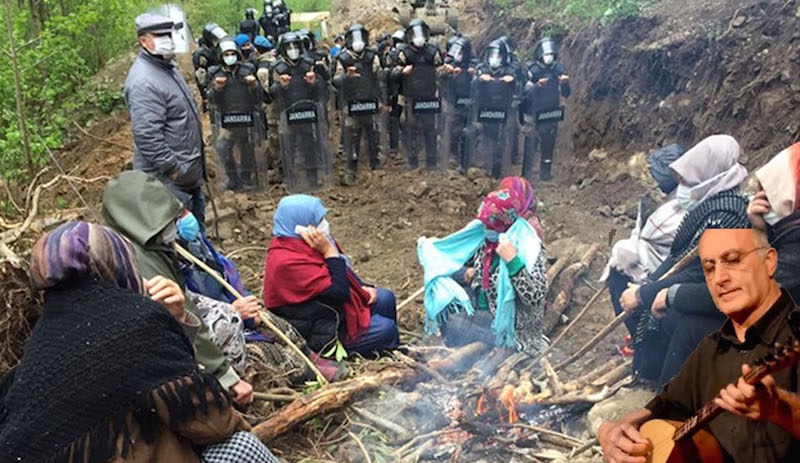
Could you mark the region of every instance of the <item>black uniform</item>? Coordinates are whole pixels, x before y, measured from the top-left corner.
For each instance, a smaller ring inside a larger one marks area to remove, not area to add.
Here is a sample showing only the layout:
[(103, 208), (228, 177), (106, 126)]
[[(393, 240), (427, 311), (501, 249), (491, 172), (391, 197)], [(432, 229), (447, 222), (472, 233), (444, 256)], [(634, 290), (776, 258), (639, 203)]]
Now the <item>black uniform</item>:
[[(449, 64), (455, 68), (452, 73), (444, 72), (440, 73), (442, 80), (441, 89), (445, 122), (443, 145), (448, 152), (450, 162), (461, 167), (463, 163), (465, 152), (464, 133), (468, 123), (472, 100), (471, 95), (472, 81), (477, 63), (472, 61), (471, 44), (463, 37), (454, 37), (451, 44), (451, 50), (445, 58), (445, 64)], [(460, 56), (460, 62), (449, 54), (455, 53), (453, 45), (457, 45)]]
[(267, 11), (259, 18), (258, 22), (262, 30), (263, 30), (264, 36), (274, 42), (279, 37), (278, 29), (278, 25), (275, 14), (271, 10)]
[[(380, 81), (379, 76), (381, 65), (377, 50), (370, 48), (365, 48), (360, 55), (346, 48), (338, 54), (334, 84), (341, 96), (341, 108), (345, 130), (343, 134), (343, 150), (346, 156), (348, 175), (354, 176), (356, 171), (362, 134), (366, 136), (370, 169), (375, 169), (379, 167), (379, 135), (377, 125), (377, 114), (381, 105), (386, 104), (386, 94)], [(347, 69), (353, 67), (358, 77), (352, 77), (347, 74)]]
[(260, 25), (259, 26), (259, 22), (254, 19), (250, 19), (248, 18), (241, 22), (239, 30), (241, 34), (245, 34), (249, 36), (252, 43), (258, 34)]
[(220, 63), (216, 53), (205, 45), (204, 41), (193, 54), (192, 59), (194, 70), (195, 79), (202, 101), (202, 108), (204, 112), (208, 112), (208, 90), (207, 86), (208, 78), (208, 69), (213, 66), (218, 66)]
[[(228, 180), (227, 188), (234, 189), (251, 187), (258, 182), (254, 150), (255, 140), (254, 130), (256, 126), (261, 97), (260, 88), (255, 81), (249, 86), (244, 79), (249, 76), (256, 77), (256, 69), (249, 62), (238, 62), (233, 68), (222, 65), (209, 68), (209, 78), (211, 85), (210, 96), (217, 109), (220, 128), (218, 137), (215, 144), (217, 153), (223, 164)], [(242, 165), (238, 168), (233, 155), (234, 144), (239, 144)], [(225, 85), (217, 91), (213, 83), (219, 76), (227, 79)]]
[(399, 97), (401, 93), (401, 82), (398, 76), (392, 75), (392, 69), (396, 66), (398, 61), (399, 50), (397, 46), (389, 49), (383, 59), (384, 75), (384, 79), (387, 91), (387, 98), (390, 109), (388, 126), (389, 144), (389, 153), (391, 157), (396, 156), (399, 147), (400, 131), (400, 121), (402, 108), (399, 104)]
[[(540, 179), (545, 180), (550, 179), (553, 156), (557, 135), (558, 121), (544, 122), (536, 122), (537, 114), (545, 113), (559, 110), (561, 97), (568, 98), (572, 92), (568, 81), (560, 82), (559, 77), (568, 75), (564, 66), (556, 62), (549, 65), (544, 64), (540, 59), (528, 65), (528, 77), (529, 81), (526, 85), (521, 109), (528, 134), (526, 137), (522, 173), (523, 177), (530, 178), (533, 162), (534, 153), (540, 150)], [(547, 79), (546, 83), (539, 84), (540, 79)], [(536, 128), (534, 133), (530, 133), (532, 128)]]
[[(437, 83), (437, 68), (441, 66), (443, 62), (439, 49), (435, 45), (427, 43), (420, 48), (405, 44), (399, 45), (397, 64), (393, 71), (393, 77), (401, 79), (401, 105), (405, 106), (403, 114), (405, 135), (404, 140), (404, 149), (406, 154), (407, 168), (412, 169), (418, 168), (418, 150), (417, 141), (419, 134), (423, 139), (426, 155), (426, 167), (431, 170), (438, 167), (437, 139), (436, 126), (436, 115), (440, 112)], [(402, 75), (403, 68), (408, 65), (412, 66), (411, 75)]]
[[(502, 174), (503, 163), (506, 150), (506, 131), (507, 123), (511, 110), (516, 79), (510, 83), (500, 80), (509, 76), (515, 77), (516, 69), (508, 63), (494, 69), (482, 62), (477, 67), (476, 76), (473, 80), (471, 98), (473, 102), (471, 114), (472, 125), (467, 129), (466, 144), (466, 150), (467, 154), (461, 167), (465, 169), (471, 166), (473, 153), (477, 148), (482, 154), (484, 165), (490, 171), (493, 178), (498, 179)], [(480, 79), (482, 75), (492, 76), (493, 80), (488, 82)], [(479, 140), (480, 146), (475, 146)]]

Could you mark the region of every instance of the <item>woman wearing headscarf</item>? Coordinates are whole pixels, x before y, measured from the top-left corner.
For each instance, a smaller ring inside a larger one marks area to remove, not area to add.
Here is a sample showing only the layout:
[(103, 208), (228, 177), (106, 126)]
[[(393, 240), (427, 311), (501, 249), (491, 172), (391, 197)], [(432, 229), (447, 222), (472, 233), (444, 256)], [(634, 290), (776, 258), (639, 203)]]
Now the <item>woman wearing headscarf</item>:
[[(617, 314), (622, 311), (619, 300), (622, 293), (630, 283), (641, 284), (647, 276), (654, 272), (668, 256), (679, 226), (687, 211), (678, 202), (675, 192), (678, 184), (669, 166), (685, 152), (679, 145), (671, 145), (652, 153), (648, 158), (651, 174), (660, 189), (666, 196), (665, 202), (649, 214), (644, 210), (646, 206), (640, 201), (636, 225), (629, 238), (621, 240), (614, 244), (609, 260), (599, 281), (607, 283), (612, 303)], [(635, 331), (635, 320), (629, 319), (625, 321), (630, 331)]]
[(273, 238), (270, 243), (266, 259), (264, 283), (265, 304), (270, 311), (291, 323), (306, 340), (309, 348), (319, 354), (326, 354), (341, 341), (347, 352), (368, 355), (394, 349), (399, 345), (399, 334), (396, 319), (396, 301), (392, 291), (365, 285), (355, 273), (350, 260), (332, 236), (326, 217), (327, 212), (319, 198), (306, 195), (290, 195), (281, 200), (273, 219)]
[(541, 226), (535, 227), (539, 222), (534, 213), (535, 209), (533, 190), (525, 179), (517, 178), (512, 180), (505, 179), (500, 184), (506, 187), (490, 193), (484, 198), (474, 220), (461, 230), (442, 239), (421, 238), (418, 244), (418, 257), (425, 271), (425, 289), (426, 329), (433, 333), (440, 328), (445, 344), (456, 347), (478, 340), (502, 348), (516, 348), (535, 355), (546, 347), (542, 326), (547, 285), (545, 265), (546, 257), (540, 234)]
[[(0, 461), (97, 462), (144, 463), (242, 461), (277, 462), (265, 447), (246, 431), (250, 427), (232, 408), (230, 400), (214, 376), (200, 370), (194, 358), (192, 346), (180, 321), (199, 327), (199, 321), (186, 314), (180, 289), (159, 277), (145, 282), (138, 272), (133, 245), (110, 229), (85, 222), (69, 222), (41, 238), (33, 249), (30, 272), (33, 287), (44, 291), (44, 309), (32, 332), (20, 364), (1, 381), (0, 393)], [(207, 445), (209, 453), (207, 459), (202, 452)]]
[[(676, 193), (678, 205), (687, 212), (677, 231), (668, 257), (641, 285), (631, 284), (619, 298), (620, 310), (637, 312), (631, 317), (634, 321), (634, 369), (640, 377), (661, 382), (670, 380), (672, 374), (663, 370), (675, 329), (683, 315), (683, 311), (675, 308), (674, 299), (682, 284), (705, 282), (699, 258), (695, 257), (682, 269), (667, 278), (658, 280), (684, 257), (694, 251), (701, 235), (708, 228), (749, 228), (749, 222), (746, 213), (748, 198), (738, 190), (747, 177), (747, 169), (738, 162), (740, 147), (733, 137), (726, 135), (714, 135), (703, 140), (669, 166), (679, 184)], [(695, 333), (705, 333), (701, 337), (717, 330), (724, 320), (724, 315), (715, 309), (702, 312), (689, 328)], [(680, 349), (691, 353), (697, 345), (682, 344)]]

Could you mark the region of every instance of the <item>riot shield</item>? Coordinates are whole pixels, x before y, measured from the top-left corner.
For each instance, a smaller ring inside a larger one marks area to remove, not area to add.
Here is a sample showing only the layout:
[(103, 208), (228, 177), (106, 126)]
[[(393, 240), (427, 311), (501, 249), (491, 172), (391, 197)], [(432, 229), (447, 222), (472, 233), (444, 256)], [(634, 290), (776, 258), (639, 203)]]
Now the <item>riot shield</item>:
[(511, 106), (514, 88), (512, 84), (495, 80), (490, 82), (478, 81), (474, 93), (471, 119), (473, 123), (468, 127), (467, 158), (464, 167), (478, 167), (488, 170), (492, 177), (498, 178), (509, 169), (510, 161), (506, 147), (507, 135), (506, 129), (509, 119), (514, 117), (511, 113)]
[(420, 153), (424, 153), (425, 165), (428, 170), (441, 169), (447, 169), (449, 154), (437, 148), (438, 133), (437, 129), (439, 116), (441, 112), (441, 101), (438, 95), (438, 82), (435, 65), (415, 64), (409, 76), (404, 76), (403, 87), (406, 104), (404, 112), (405, 119), (405, 149), (408, 162), (410, 167), (414, 167)]
[(214, 125), (216, 137), (214, 144), (217, 154), (218, 164), (216, 178), (221, 188), (239, 191), (265, 188), (267, 184), (266, 179), (266, 153), (264, 149), (262, 123), (260, 111), (244, 112), (226, 112), (216, 111), (214, 121)]
[(333, 164), (324, 107), (322, 103), (310, 100), (299, 100), (280, 113), (279, 136), (284, 183), (289, 192), (296, 193), (317, 191), (333, 187)]

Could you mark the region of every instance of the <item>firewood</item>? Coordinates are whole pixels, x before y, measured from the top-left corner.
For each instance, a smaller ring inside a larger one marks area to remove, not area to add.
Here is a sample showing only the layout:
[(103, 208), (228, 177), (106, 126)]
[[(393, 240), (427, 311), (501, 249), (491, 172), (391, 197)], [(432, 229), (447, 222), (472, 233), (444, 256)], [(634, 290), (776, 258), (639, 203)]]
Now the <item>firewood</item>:
[(564, 391), (562, 384), (552, 366), (546, 357), (541, 359), (541, 364), (547, 376), (553, 391), (556, 395), (561, 395)]
[(556, 297), (553, 303), (546, 309), (543, 324), (543, 331), (548, 334), (556, 327), (562, 316), (572, 297), (572, 290), (576, 283), (588, 269), (592, 262), (599, 248), (598, 244), (592, 244), (582, 257), (580, 261), (567, 267), (561, 280), (566, 283)]
[(624, 357), (615, 356), (599, 367), (591, 371), (576, 379), (568, 381), (563, 386), (566, 391), (574, 391), (582, 389), (608, 372), (612, 370), (625, 361)]
[[(421, 378), (425, 375), (418, 370), (407, 367), (390, 366), (377, 373), (327, 385), (309, 395), (296, 400), (274, 414), (265, 421), (253, 428), (252, 433), (264, 442), (268, 442), (304, 422), (321, 414), (343, 407), (360, 394), (374, 390), (385, 384), (407, 383)], [(475, 358), (485, 352), (490, 346), (477, 342), (460, 348), (444, 359), (429, 362), (428, 366), (442, 374), (452, 373), (463, 370), (474, 362)]]
[(568, 262), (568, 256), (563, 256), (556, 260), (556, 261), (551, 267), (547, 269), (547, 281), (552, 284)]
[(629, 372), (630, 367), (632, 363), (632, 359), (626, 359), (626, 361), (607, 372), (607, 373), (591, 382), (591, 386), (599, 387), (610, 384), (614, 384), (626, 376)]
[(597, 289), (595, 293), (576, 316), (572, 320), (568, 326), (562, 330), (559, 334), (540, 355), (540, 357), (546, 356), (576, 325), (605, 291), (606, 291), (607, 287), (607, 281), (602, 287)]

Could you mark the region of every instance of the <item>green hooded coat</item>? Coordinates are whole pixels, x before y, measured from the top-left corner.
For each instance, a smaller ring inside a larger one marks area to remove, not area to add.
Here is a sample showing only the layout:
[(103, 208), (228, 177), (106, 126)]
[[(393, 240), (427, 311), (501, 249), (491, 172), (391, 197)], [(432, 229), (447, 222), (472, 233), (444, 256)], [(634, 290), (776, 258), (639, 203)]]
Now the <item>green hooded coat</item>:
[[(139, 270), (143, 277), (148, 279), (159, 275), (177, 282), (185, 293), (185, 285), (183, 275), (178, 266), (177, 256), (172, 248), (159, 240), (160, 234), (185, 208), (175, 196), (155, 177), (139, 171), (126, 171), (111, 179), (104, 192), (102, 213), (107, 224), (130, 240), (136, 250)], [(224, 388), (228, 389), (239, 381), (239, 377), (230, 366), (218, 347), (212, 342), (206, 327), (202, 324), (193, 340), (197, 363), (218, 379)], [(195, 306), (187, 296), (186, 301), (186, 309), (202, 320)]]

